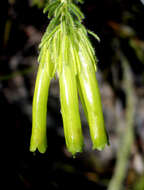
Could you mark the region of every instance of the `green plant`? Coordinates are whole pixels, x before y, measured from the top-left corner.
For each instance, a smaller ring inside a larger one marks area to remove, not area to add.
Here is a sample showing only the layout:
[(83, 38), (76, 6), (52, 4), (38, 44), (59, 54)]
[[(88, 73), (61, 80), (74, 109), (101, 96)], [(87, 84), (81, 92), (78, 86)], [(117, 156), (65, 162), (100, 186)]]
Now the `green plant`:
[(59, 79), (60, 89), (61, 111), (63, 119), (65, 139), (68, 150), (74, 155), (78, 152), (81, 152), (83, 147), (83, 138), (80, 119), (78, 103), (78, 91), (90, 129), (90, 133), (93, 144), (93, 148), (99, 150), (103, 149), (108, 142), (104, 124), (100, 95), (98, 85), (95, 74), (96, 68), (96, 59), (95, 52), (88, 37), (88, 33), (94, 36), (98, 40), (99, 40), (98, 36), (84, 27), (82, 23), (84, 16), (76, 4), (77, 3), (82, 3), (82, 0), (49, 0), (44, 9), (44, 13), (48, 12), (48, 16), (51, 20), (41, 41), (40, 46), (40, 54), (38, 60), (40, 64), (38, 71), (33, 101), (33, 123), (30, 150), (34, 152), (37, 148), (43, 154), (46, 150), (47, 146), (46, 129), (46, 120), (47, 104), (49, 84), (52, 78), (57, 74)]

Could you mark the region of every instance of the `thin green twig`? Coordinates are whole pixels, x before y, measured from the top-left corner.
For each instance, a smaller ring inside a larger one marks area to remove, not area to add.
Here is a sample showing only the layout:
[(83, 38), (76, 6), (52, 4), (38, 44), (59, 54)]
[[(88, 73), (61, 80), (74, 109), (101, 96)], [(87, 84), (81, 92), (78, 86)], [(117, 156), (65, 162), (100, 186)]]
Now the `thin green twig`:
[(127, 102), (126, 115), (126, 128), (124, 132), (124, 134), (122, 134), (123, 138), (121, 138), (120, 146), (118, 152), (117, 156), (117, 160), (115, 168), (114, 174), (109, 184), (108, 190), (120, 190), (124, 189), (123, 186), (124, 180), (126, 176), (127, 172), (128, 166), (129, 157), (131, 152), (131, 147), (133, 143), (134, 139), (134, 128), (133, 130), (134, 123), (135, 105), (135, 95), (133, 86), (133, 82), (132, 73), (127, 60), (121, 52), (120, 56), (122, 60), (124, 75), (123, 81), (124, 83), (124, 87), (126, 95)]

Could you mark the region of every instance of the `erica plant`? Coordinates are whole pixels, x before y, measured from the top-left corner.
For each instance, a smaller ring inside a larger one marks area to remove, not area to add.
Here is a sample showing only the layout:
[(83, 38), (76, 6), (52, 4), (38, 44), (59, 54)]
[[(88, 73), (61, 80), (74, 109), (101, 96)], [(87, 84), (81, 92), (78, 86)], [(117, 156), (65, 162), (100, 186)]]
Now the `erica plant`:
[(51, 79), (56, 75), (58, 76), (60, 88), (60, 94), (61, 110), (63, 121), (64, 131), (67, 149), (74, 155), (78, 152), (81, 152), (83, 147), (83, 137), (79, 110), (78, 93), (89, 125), (91, 137), (94, 149), (102, 150), (108, 142), (107, 136), (104, 124), (100, 94), (96, 77), (96, 64), (97, 62), (94, 50), (88, 37), (88, 33), (92, 35), (98, 40), (99, 40), (98, 36), (92, 32), (86, 29), (82, 23), (84, 16), (80, 9), (78, 8), (77, 4), (82, 2), (82, 0), (49, 0), (44, 9), (44, 13), (48, 12), (48, 18), (51, 20), (41, 41), (39, 48), (40, 48), (40, 52), (38, 60), (39, 64), (38, 72), (35, 87), (33, 102), (32, 131), (30, 149), (33, 153), (37, 148), (41, 153), (45, 152), (47, 148), (46, 125), (48, 92)]

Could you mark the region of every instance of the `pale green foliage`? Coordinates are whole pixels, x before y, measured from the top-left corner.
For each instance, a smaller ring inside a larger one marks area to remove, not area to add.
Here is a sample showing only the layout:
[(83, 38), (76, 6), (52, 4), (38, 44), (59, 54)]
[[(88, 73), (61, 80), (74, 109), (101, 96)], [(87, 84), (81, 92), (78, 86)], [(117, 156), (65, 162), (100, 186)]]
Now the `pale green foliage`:
[[(69, 1), (65, 3), (60, 1), (61, 0), (53, 0), (45, 7), (44, 12), (44, 13), (49, 12), (48, 17), (53, 17), (49, 24), (40, 44), (41, 52), (39, 58), (39, 62), (40, 60), (41, 54), (44, 52), (43, 47), (46, 42), (47, 46), (47, 51), (55, 52), (52, 54), (53, 58), (52, 59), (58, 58), (60, 54), (59, 51), (61, 43), (63, 39), (64, 34), (67, 34), (75, 48), (75, 51), (79, 52), (79, 44), (81, 40), (81, 44), (85, 50), (85, 55), (89, 56), (91, 59), (95, 67), (96, 60), (95, 53), (95, 52), (88, 38), (88, 33), (92, 34), (98, 41), (100, 39), (97, 35), (90, 31), (87, 32), (86, 28), (81, 23), (84, 18), (83, 14), (77, 6)], [(74, 70), (77, 72), (77, 69)], [(74, 52), (70, 52), (70, 54), (72, 53)]]

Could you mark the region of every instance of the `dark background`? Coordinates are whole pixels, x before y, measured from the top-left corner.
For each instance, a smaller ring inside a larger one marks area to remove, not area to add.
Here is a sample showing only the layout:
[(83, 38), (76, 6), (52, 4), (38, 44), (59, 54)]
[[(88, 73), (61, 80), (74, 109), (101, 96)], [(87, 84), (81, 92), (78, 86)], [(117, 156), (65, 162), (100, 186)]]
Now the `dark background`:
[(48, 147), (46, 154), (28, 152), (31, 132), (31, 110), (34, 86), (37, 68), (38, 45), (49, 21), (38, 6), (31, 6), (31, 1), (25, 0), (1, 1), (0, 12), (0, 105), (1, 143), (1, 154), (4, 159), (1, 163), (4, 168), (4, 174), (5, 186), (22, 189), (55, 189), (84, 188), (106, 190), (113, 174), (115, 165), (117, 158), (117, 152), (120, 151), (119, 139), (121, 138), (121, 129), (124, 133), (125, 127), (126, 95), (122, 85), (123, 73), (121, 54), (126, 58), (133, 74), (133, 80), (134, 90), (136, 94), (136, 109), (134, 129), (134, 135), (135, 137), (128, 163), (128, 168), (124, 183), (124, 190), (135, 189), (135, 183), (140, 176), (143, 176), (144, 168), (143, 155), (144, 157), (144, 22), (144, 5), (138, 0), (87, 0), (80, 6), (85, 15), (84, 23), (87, 28), (97, 33), (101, 40), (100, 44), (90, 37), (99, 61), (97, 75), (101, 92), (105, 123), (109, 136), (111, 145), (101, 152), (91, 150), (92, 149), (88, 128), (80, 105), (80, 109), (85, 139), (85, 145), (84, 152), (77, 155), (75, 160), (66, 149), (62, 125), (62, 120), (60, 112), (58, 80), (53, 80), (50, 89), (48, 105), (48, 121), (47, 125)]

